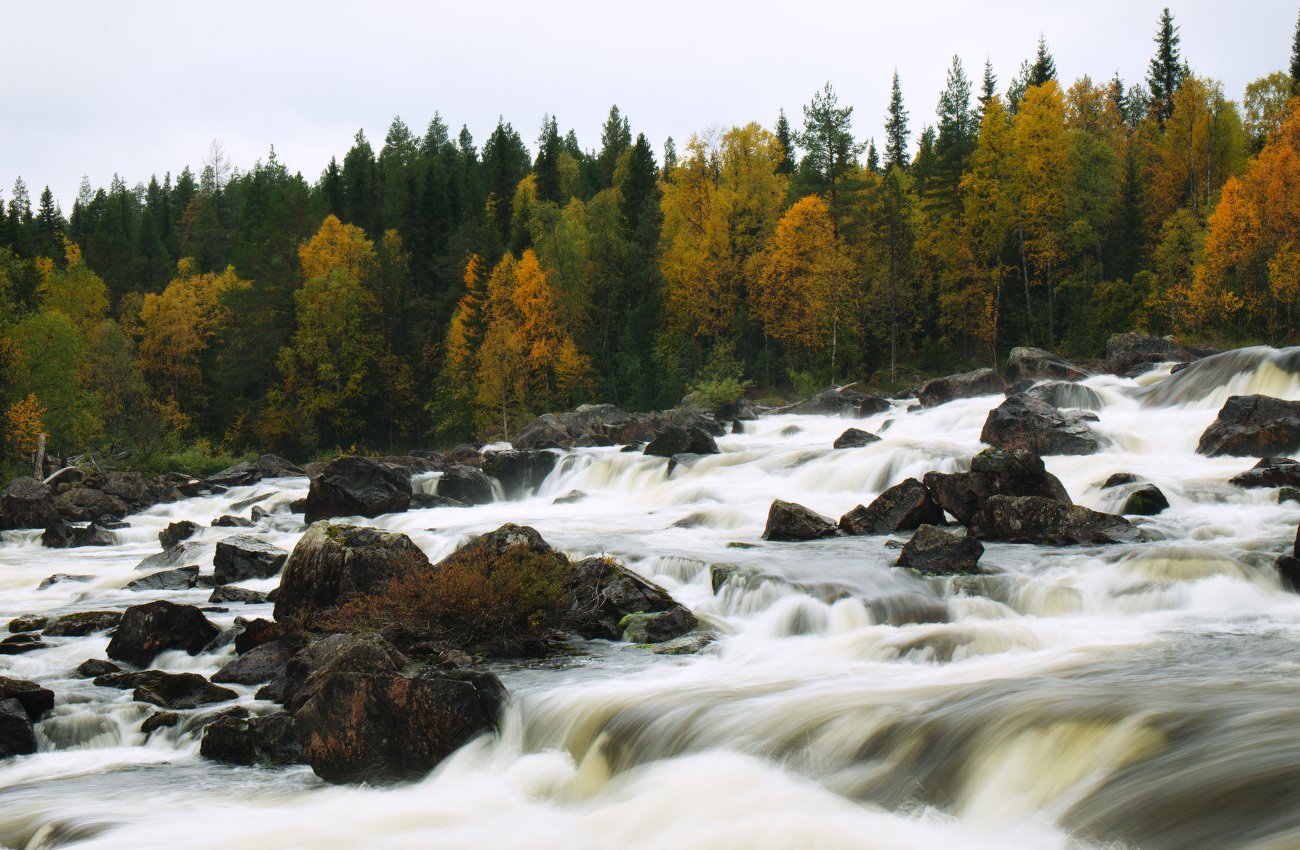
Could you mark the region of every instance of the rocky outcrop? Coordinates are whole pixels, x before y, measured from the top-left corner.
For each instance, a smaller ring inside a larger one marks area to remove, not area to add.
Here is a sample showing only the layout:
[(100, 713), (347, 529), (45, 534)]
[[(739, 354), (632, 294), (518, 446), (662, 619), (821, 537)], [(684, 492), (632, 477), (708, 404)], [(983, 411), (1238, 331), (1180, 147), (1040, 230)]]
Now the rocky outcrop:
[(1087, 508), (1037, 496), (1015, 496), (995, 495), (987, 499), (977, 517), (973, 530), (980, 539), (1048, 545), (1132, 543), (1141, 540), (1138, 530), (1123, 517), (1094, 511)]
[(299, 476), (306, 474), (302, 469), (282, 458), (269, 454), (265, 454), (252, 461), (247, 461), (239, 463), (205, 479), (205, 483), (210, 487), (218, 487), (227, 488), (252, 485), (268, 478)]
[(0, 676), (0, 701), (15, 700), (22, 706), (24, 712), (31, 721), (38, 721), (47, 712), (53, 709), (55, 701), (54, 692), (34, 682)]
[(44, 530), (41, 537), (42, 545), (48, 548), (60, 549), (117, 545), (119, 538), (114, 532), (95, 523), (84, 526), (76, 526), (62, 519), (58, 519)]
[(203, 529), (198, 523), (188, 520), (184, 520), (171, 523), (162, 531), (158, 533), (159, 540), (164, 550), (171, 549), (181, 542), (192, 537)]
[(833, 443), (833, 449), (856, 448), (867, 446), (882, 439), (878, 436), (856, 428), (847, 428)]
[(1220, 410), (1216, 419), (1201, 436), (1197, 450), (1201, 454), (1211, 456), (1225, 455), (1263, 457), (1288, 455), (1300, 448), (1300, 401), (1287, 401), (1263, 395), (1231, 396)]
[(8, 625), (8, 630), (13, 633), (19, 633), (37, 631), (44, 629), (49, 624), (49, 617), (41, 614), (26, 614), (13, 618)]
[(283, 642), (278, 640), (262, 644), (250, 650), (225, 666), (212, 676), (212, 682), (248, 685), (265, 683), (285, 674), (292, 653)]
[(23, 707), (16, 698), (0, 700), (0, 758), (35, 753), (37, 745), (33, 724)]
[(890, 402), (880, 397), (867, 395), (850, 388), (832, 388), (818, 393), (811, 398), (787, 408), (783, 412), (794, 414), (838, 416), (848, 418), (860, 418), (888, 410), (891, 406)]
[(120, 519), (130, 513), (131, 507), (122, 499), (89, 486), (79, 485), (60, 485), (55, 500), (56, 509), (60, 517), (69, 522), (102, 521), (106, 518)]
[(884, 491), (866, 507), (859, 505), (840, 518), (838, 526), (843, 533), (850, 535), (871, 535), (892, 533), (902, 530), (914, 529), (924, 524), (941, 525), (945, 522), (943, 511), (926, 486), (916, 478), (909, 478)]
[(229, 764), (271, 766), (305, 763), (305, 755), (295, 732), (292, 716), (286, 712), (257, 717), (223, 716), (205, 727), (199, 753), (205, 758)]
[[(251, 527), (255, 525), (254, 520), (231, 515), (222, 515), (211, 522), (212, 527), (220, 527), (235, 528), (233, 527), (246, 528)], [(255, 505), (254, 511), (260, 510)]]
[(1300, 463), (1291, 458), (1281, 457), (1267, 457), (1260, 460), (1254, 467), (1231, 478), (1229, 483), (1244, 488), (1300, 487)]
[(1042, 401), (1022, 394), (1010, 397), (989, 413), (980, 435), (981, 441), (994, 447), (1009, 450), (1027, 450), (1039, 455), (1083, 455), (1096, 453), (1100, 449), (1101, 439), (1086, 422), (1097, 420), (1094, 414), (1063, 412)]
[(219, 585), (229, 584), (249, 579), (269, 578), (279, 573), (289, 556), (286, 551), (256, 538), (244, 535), (235, 535), (217, 543), (213, 561), (215, 583)]
[(62, 615), (54, 619), (43, 631), (43, 635), (49, 637), (78, 637), (109, 630), (118, 626), (123, 618), (123, 613), (115, 611), (86, 611)]
[(1169, 507), (1168, 499), (1159, 488), (1152, 484), (1145, 484), (1137, 487), (1127, 496), (1121, 513), (1127, 515), (1155, 516)]
[(454, 465), (447, 468), (437, 480), (436, 494), (441, 497), (455, 500), (472, 505), (490, 504), (493, 500), (492, 484), (488, 476), (481, 468), (463, 465)]
[[(644, 613), (649, 620), (661, 614), (668, 614), (642, 630), (647, 638), (652, 632), (660, 640), (669, 640), (689, 631), (696, 626), (695, 618), (662, 588), (642, 578), (610, 558), (592, 557), (574, 563), (569, 586), (569, 602), (563, 627), (583, 637), (616, 640), (622, 636), (627, 617)], [(635, 642), (656, 642), (648, 639)]]
[(1141, 366), (1149, 367), (1166, 362), (1187, 363), (1197, 359), (1195, 355), (1170, 340), (1136, 333), (1120, 333), (1112, 336), (1106, 343), (1105, 355), (1108, 367), (1114, 374), (1124, 376)]
[(955, 575), (980, 573), (978, 562), (984, 551), (982, 543), (969, 533), (957, 534), (948, 532), (933, 525), (925, 524), (920, 526), (901, 550), (897, 565), (915, 570), (926, 575)]
[(712, 436), (698, 427), (686, 427), (670, 426), (654, 437), (644, 449), (644, 454), (661, 457), (671, 457), (678, 454), (718, 454), (719, 450)]
[(409, 507), (412, 491), (409, 475), (366, 457), (350, 456), (327, 462), (310, 464), (307, 469), (310, 485), (305, 507), (305, 521), (309, 523), (337, 516), (360, 516), (369, 518), (389, 513), (404, 512)]
[(193, 673), (171, 673), (155, 670), (147, 670), (139, 672), (112, 673), (97, 677), (93, 680), (95, 685), (120, 689), (133, 689), (132, 699), (174, 710), (191, 709), (238, 698), (238, 694), (231, 689), (214, 685), (201, 675)]
[(536, 492), (554, 469), (560, 457), (554, 451), (538, 450), (522, 451), (521, 450), (490, 452), (484, 454), (481, 468), (484, 473), (500, 482), (506, 497), (512, 499)]
[(1016, 347), (1011, 350), (1008, 360), (1005, 377), (1007, 383), (1014, 384), (1022, 380), (1041, 381), (1077, 381), (1088, 377), (1088, 373), (1074, 364), (1055, 354), (1040, 348), (1028, 347)]
[(985, 501), (993, 495), (1026, 496), (1038, 496), (1069, 504), (1069, 495), (1059, 480), (1046, 470), (1041, 457), (1028, 450), (987, 449), (971, 459), (971, 470), (965, 473), (951, 473), (929, 472), (924, 477), (924, 483), (940, 506), (964, 525), (972, 525)]
[(105, 660), (99, 659), (88, 659), (75, 668), (75, 673), (78, 678), (94, 678), (112, 673), (121, 672), (121, 668), (117, 665)]
[(655, 644), (667, 642), (685, 634), (697, 626), (697, 620), (686, 607), (678, 605), (668, 610), (659, 612), (637, 612), (624, 617), (620, 622), (623, 639), (631, 643), (646, 644)]
[(30, 633), (19, 633), (0, 640), (0, 656), (17, 655), (48, 648), (50, 645), (41, 640), (38, 635)]
[(335, 608), (343, 602), (359, 594), (367, 594), (386, 588), (390, 581), (413, 571), (426, 571), (431, 567), (425, 554), (404, 535), (370, 528), (318, 522), (313, 524), (295, 547), (285, 566), (275, 606), (275, 618), (282, 621), (303, 621)]
[[(141, 578), (132, 581), (125, 585), (125, 589), (135, 591), (170, 590), (179, 590), (190, 589), (200, 586), (201, 579), (198, 565), (192, 565), (173, 569), (156, 572)], [(211, 583), (210, 576), (207, 581)]]
[(195, 656), (217, 637), (219, 629), (205, 618), (197, 607), (161, 600), (127, 608), (107, 649), (108, 657), (142, 667), (148, 666), (160, 652), (170, 649), (181, 649)]
[(833, 537), (839, 535), (839, 530), (833, 521), (812, 511), (804, 506), (781, 500), (774, 500), (770, 507), (762, 539), (773, 541), (803, 541)]
[(511, 442), (515, 450), (529, 450), (638, 443), (647, 443), (670, 427), (697, 428), (714, 437), (725, 435), (725, 427), (710, 413), (696, 408), (680, 408), (656, 413), (629, 413), (609, 404), (583, 405), (571, 412), (544, 414), (525, 425)]
[(55, 503), (54, 496), (49, 487), (30, 477), (20, 477), (13, 480), (0, 494), (0, 530), (31, 528), (44, 528), (55, 523), (59, 518)]
[(985, 368), (974, 371), (931, 380), (922, 386), (918, 393), (918, 399), (922, 407), (929, 408), (954, 400), (1003, 393), (1005, 385), (1001, 377), (992, 369)]
[(268, 601), (267, 594), (232, 585), (224, 585), (215, 588), (207, 601), (215, 604), (230, 603), (253, 604), (261, 604)]

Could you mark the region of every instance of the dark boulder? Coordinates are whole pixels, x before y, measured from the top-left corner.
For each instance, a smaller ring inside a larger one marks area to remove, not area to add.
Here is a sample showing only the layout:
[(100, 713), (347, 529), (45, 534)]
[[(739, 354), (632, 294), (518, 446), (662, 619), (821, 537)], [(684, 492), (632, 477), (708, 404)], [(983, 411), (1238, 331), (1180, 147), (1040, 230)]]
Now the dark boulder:
[(289, 712), (294, 712), (314, 696), (325, 679), (340, 673), (362, 673), (392, 671), (401, 671), (410, 665), (410, 659), (382, 638), (373, 634), (336, 634), (310, 641), (291, 656), (277, 689), (279, 698)]
[(1268, 457), (1260, 460), (1254, 467), (1231, 478), (1229, 483), (1244, 488), (1265, 488), (1289, 486), (1293, 487), (1300, 486), (1300, 463), (1291, 458), (1279, 457)]
[(201, 675), (193, 673), (171, 673), (155, 670), (145, 670), (140, 672), (110, 673), (93, 679), (95, 685), (120, 689), (133, 689), (132, 699), (174, 710), (190, 709), (238, 698), (238, 694), (231, 689), (214, 685)]
[[(253, 520), (241, 517), (229, 515), (222, 515), (211, 522), (212, 527), (239, 527), (244, 528), (251, 527), (255, 524)], [(260, 509), (254, 506), (254, 513)]]
[(285, 566), (275, 607), (275, 618), (282, 621), (298, 621), (318, 615), (359, 594), (369, 594), (386, 589), (392, 580), (415, 571), (426, 571), (431, 567), (425, 554), (405, 535), (369, 528), (318, 522), (312, 525), (296, 545)]
[(1101, 440), (1087, 423), (1090, 414), (1066, 413), (1044, 402), (1022, 394), (1010, 397), (989, 413), (980, 435), (981, 441), (994, 447), (1008, 450), (1023, 449), (1042, 455), (1083, 455), (1098, 452)]
[(49, 622), (49, 616), (38, 614), (25, 614), (14, 618), (8, 623), (8, 630), (13, 633), (18, 633), (39, 631), (45, 628)]
[(195, 656), (218, 636), (220, 630), (205, 618), (197, 606), (179, 605), (163, 600), (127, 608), (107, 648), (108, 657), (142, 667), (148, 666), (160, 652), (170, 649), (181, 649)]
[(1121, 513), (1127, 515), (1155, 516), (1169, 507), (1168, 499), (1159, 488), (1151, 484), (1145, 484), (1138, 487), (1127, 496)]
[(1279, 504), (1286, 502), (1300, 502), (1300, 488), (1290, 487), (1281, 487), (1278, 492), (1277, 500)]
[(866, 507), (859, 505), (840, 518), (838, 526), (843, 533), (850, 535), (868, 535), (885, 534), (916, 528), (924, 524), (941, 525), (945, 522), (943, 511), (926, 486), (916, 478), (909, 478), (884, 491)]
[(985, 368), (974, 371), (940, 378), (929, 381), (918, 391), (918, 399), (922, 407), (929, 408), (954, 400), (1003, 393), (1005, 385), (1001, 377), (992, 369)]
[(672, 426), (655, 436), (644, 449), (644, 454), (661, 457), (671, 457), (678, 454), (718, 454), (719, 450), (712, 436), (697, 427), (687, 428)]
[(1016, 450), (988, 449), (972, 458), (970, 471), (965, 473), (951, 473), (929, 472), (924, 477), (924, 483), (941, 507), (956, 518), (959, 523), (969, 526), (973, 523), (984, 501), (994, 495), (1039, 496), (1067, 503), (1071, 502), (1067, 492), (1057, 477), (1046, 471), (1041, 457), (1028, 450)]
[(42, 580), (38, 586), (38, 590), (43, 590), (58, 583), (85, 583), (93, 580), (94, 576), (89, 575), (57, 573)]
[(674, 638), (696, 627), (695, 618), (662, 588), (642, 578), (610, 558), (592, 557), (575, 562), (569, 586), (569, 606), (565, 616), (565, 628), (587, 638), (619, 639), (623, 630), (621, 625), (626, 617), (639, 613), (656, 614), (667, 612), (678, 612), (653, 628), (656, 633), (673, 632), (673, 622), (681, 628), (663, 639)]
[(513, 447), (517, 450), (560, 448), (570, 448), (576, 439), (586, 436), (609, 436), (609, 429), (624, 425), (633, 420), (634, 416), (610, 404), (583, 405), (571, 412), (543, 414), (526, 424), (512, 440)]
[(678, 605), (668, 610), (657, 612), (637, 612), (624, 617), (620, 623), (623, 639), (631, 643), (644, 644), (662, 643), (680, 637), (696, 627), (699, 623), (691, 612), (683, 606)]
[(205, 727), (199, 753), (207, 759), (231, 764), (273, 766), (306, 763), (303, 750), (295, 732), (292, 716), (284, 711), (266, 716), (245, 718), (233, 716), (220, 717)]
[(481, 469), (487, 475), (499, 481), (507, 498), (518, 498), (537, 491), (556, 466), (559, 456), (555, 452), (542, 450), (519, 451), (521, 450), (489, 452), (484, 455)]
[(288, 644), (293, 631), (282, 624), (260, 618), (246, 621), (236, 618), (236, 622), (242, 627), (234, 637), (234, 644), (237, 653), (242, 654), (246, 653), (257, 647), (269, 642), (284, 640)]
[(980, 539), (1051, 545), (1132, 543), (1141, 539), (1138, 529), (1121, 516), (1096, 512), (1084, 507), (1037, 496), (1014, 496), (996, 495), (987, 499), (979, 513), (973, 530)]
[(31, 528), (44, 528), (54, 524), (59, 518), (54, 496), (50, 487), (31, 477), (20, 477), (13, 480), (0, 494), (0, 530)]
[(38, 747), (31, 719), (17, 699), (0, 700), (0, 758), (34, 753)]
[(122, 612), (112, 611), (87, 611), (62, 615), (54, 619), (43, 631), (43, 635), (49, 637), (78, 637), (109, 630), (118, 626), (124, 616)]
[(882, 439), (878, 436), (856, 428), (847, 428), (833, 443), (833, 449), (856, 448), (867, 446)]
[(121, 672), (121, 668), (117, 665), (105, 660), (99, 659), (88, 659), (80, 664), (75, 670), (77, 677), (82, 678), (94, 678), (114, 673)]
[(176, 590), (191, 589), (199, 586), (200, 581), (199, 568), (197, 564), (173, 569), (157, 572), (132, 581), (126, 585), (125, 589), (135, 591), (168, 590)]
[(252, 578), (268, 578), (279, 573), (289, 556), (286, 551), (256, 538), (244, 535), (235, 535), (217, 543), (213, 561), (215, 582), (220, 586)]
[(305, 509), (305, 521), (310, 523), (336, 516), (350, 516), (375, 517), (383, 514), (407, 511), (410, 502), (412, 491), (409, 475), (366, 457), (350, 456), (327, 462), (309, 464), (307, 471), (310, 483)]
[(1014, 383), (1023, 380), (1079, 381), (1089, 376), (1086, 372), (1058, 355), (1040, 348), (1026, 347), (1016, 347), (1011, 350), (1009, 357), (1005, 376), (1008, 383)]
[(122, 518), (130, 512), (130, 507), (123, 500), (92, 487), (84, 486), (74, 486), (59, 493), (55, 498), (55, 502), (59, 516), (66, 520), (74, 522), (97, 520), (107, 517)]
[(887, 400), (874, 396), (870, 396), (849, 388), (831, 388), (818, 393), (811, 398), (787, 408), (783, 412), (794, 414), (839, 416), (849, 418), (860, 418), (888, 410), (891, 406)]
[(984, 551), (983, 543), (968, 533), (959, 535), (928, 524), (920, 526), (902, 549), (897, 562), (897, 566), (910, 568), (927, 575), (945, 575), (976, 574), (980, 572), (978, 562)]
[(264, 454), (255, 460), (242, 462), (208, 477), (205, 481), (207, 485), (229, 488), (254, 484), (266, 478), (300, 476), (304, 474), (303, 470), (283, 458), (269, 454)]
[(1137, 333), (1120, 333), (1110, 337), (1106, 344), (1105, 355), (1107, 364), (1112, 372), (1117, 375), (1126, 375), (1138, 367), (1150, 368), (1156, 364), (1167, 362), (1187, 363), (1197, 359), (1195, 355), (1170, 340)]
[(149, 570), (156, 571), (160, 569), (188, 565), (205, 559), (212, 545), (196, 541), (186, 541), (171, 549), (148, 556), (135, 566), (134, 570), (141, 571)]
[(182, 520), (168, 525), (158, 536), (164, 550), (171, 549), (181, 542), (192, 537), (203, 528), (198, 523), (188, 520)]
[(803, 506), (793, 503), (775, 499), (770, 507), (762, 539), (773, 541), (802, 541), (827, 538), (837, 536), (839, 531), (835, 523)]
[(267, 594), (231, 585), (224, 585), (215, 588), (207, 601), (211, 603), (228, 603), (261, 604), (267, 602)]
[(139, 473), (110, 471), (87, 482), (87, 485), (95, 487), (107, 495), (118, 498), (126, 504), (129, 512), (136, 512), (160, 503), (179, 499), (181, 495), (171, 484), (160, 478), (149, 478)]
[(54, 692), (34, 682), (0, 676), (0, 701), (12, 699), (17, 700), (30, 720), (34, 722), (39, 720), (45, 713), (53, 709), (55, 701)]
[(213, 675), (211, 681), (215, 683), (229, 683), (247, 685), (264, 683), (284, 674), (292, 654), (282, 641), (272, 641), (257, 646), (226, 665)]
[(457, 500), (472, 505), (490, 504), (493, 500), (493, 488), (488, 475), (479, 467), (460, 465), (454, 465), (447, 468), (437, 480), (436, 495), (444, 498)]
[(1300, 558), (1293, 555), (1284, 555), (1276, 561), (1276, 566), (1283, 588), (1295, 592), (1300, 592)]
[(59, 518), (42, 532), (41, 543), (47, 548), (59, 549), (116, 545), (119, 541), (116, 534), (96, 523), (92, 523), (86, 526), (75, 526)]
[(1113, 474), (1107, 478), (1105, 482), (1101, 485), (1101, 489), (1109, 489), (1128, 484), (1137, 483), (1140, 479), (1136, 474), (1127, 472), (1119, 472)]
[(1197, 452), (1209, 456), (1233, 455), (1265, 458), (1290, 454), (1300, 448), (1300, 401), (1287, 401), (1263, 395), (1231, 396), (1221, 409), (1216, 419), (1201, 436)]
[(0, 641), (0, 656), (11, 655), (17, 655), (48, 648), (50, 645), (41, 640), (39, 636), (33, 633), (19, 633), (10, 636)]

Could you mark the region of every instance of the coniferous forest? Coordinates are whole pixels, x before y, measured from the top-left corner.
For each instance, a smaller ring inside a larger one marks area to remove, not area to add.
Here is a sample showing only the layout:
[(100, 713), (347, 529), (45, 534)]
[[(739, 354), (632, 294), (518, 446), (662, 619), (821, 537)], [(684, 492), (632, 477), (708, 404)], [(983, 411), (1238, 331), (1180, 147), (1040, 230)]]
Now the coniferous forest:
[(1094, 358), (1112, 333), (1135, 330), (1205, 345), (1292, 344), (1300, 314), (1300, 42), (1300, 25), (1288, 66), (1250, 84), (1238, 101), (1184, 57), (1169, 10), (1158, 20), (1146, 79), (1061, 78), (1043, 39), (1010, 79), (953, 57), (943, 92), (907, 92), (895, 73), (887, 116), (861, 115), (827, 83), (802, 105), (723, 130), (652, 141), (636, 131), (635, 118), (612, 106), (598, 140), (580, 140), (551, 114), (521, 130), (503, 119), (481, 140), (436, 113), (422, 131), (396, 118), (380, 144), (358, 132), (351, 147), (311, 180), (269, 154), (246, 171), (233, 166), (216, 143), (196, 169), (82, 189), (66, 214), (47, 187), (36, 196), (21, 179), (6, 196), (0, 224), (0, 425), (9, 463), (28, 457), (42, 432), (56, 454), (99, 450), (200, 465), (257, 449), (299, 457), (350, 447), (378, 450), (502, 437), (536, 413), (597, 400), (636, 410), (674, 406), (690, 391), (706, 405), (749, 393), (789, 396), (844, 382), (895, 390), (926, 376), (999, 363), (1013, 346), (1032, 345)]

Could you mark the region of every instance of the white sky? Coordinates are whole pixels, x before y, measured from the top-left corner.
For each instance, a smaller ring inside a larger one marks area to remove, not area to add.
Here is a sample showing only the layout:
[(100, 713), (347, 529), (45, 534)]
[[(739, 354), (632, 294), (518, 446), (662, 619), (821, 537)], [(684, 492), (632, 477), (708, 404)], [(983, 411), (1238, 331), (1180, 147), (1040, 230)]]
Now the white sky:
[(47, 183), (67, 214), (84, 173), (97, 188), (119, 172), (129, 185), (190, 165), (197, 172), (212, 139), (220, 139), (232, 163), (245, 170), (275, 145), (280, 162), (314, 182), (332, 154), (340, 159), (362, 127), (377, 151), (395, 115), (421, 135), (436, 108), (455, 132), (464, 122), (481, 144), (502, 114), (532, 147), (544, 113), (556, 113), (562, 132), (574, 127), (584, 148), (595, 148), (609, 105), (615, 102), (658, 151), (669, 134), (681, 145), (693, 131), (757, 120), (770, 127), (782, 106), (797, 128), (803, 103), (828, 79), (854, 111), (855, 133), (880, 140), (892, 71), (897, 66), (915, 137), (933, 113), (951, 56), (958, 53), (976, 83), (988, 56), (1004, 89), (1042, 31), (1066, 83), (1085, 73), (1106, 80), (1117, 69), (1127, 83), (1144, 79), (1161, 8), (1167, 1), (1181, 30), (1183, 54), (1196, 73), (1221, 80), (1229, 97), (1240, 100), (1246, 82), (1288, 66), (1297, 13), (1296, 3), (1195, 0), (1092, 0), (1088, 3), (1017, 0), (894, 2), (652, 0), (636, 4), (594, 0), (534, 0), (530, 2), (284, 2), (0, 1), (5, 36), (0, 45), (0, 198), (8, 201), (15, 176), (24, 177), (34, 202)]

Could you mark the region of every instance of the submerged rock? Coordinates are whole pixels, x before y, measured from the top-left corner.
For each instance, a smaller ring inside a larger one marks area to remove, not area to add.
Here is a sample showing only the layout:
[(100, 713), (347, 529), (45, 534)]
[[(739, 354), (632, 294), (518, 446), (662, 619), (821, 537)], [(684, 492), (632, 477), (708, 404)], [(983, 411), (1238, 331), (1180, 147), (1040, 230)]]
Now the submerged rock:
[(147, 667), (160, 652), (169, 649), (181, 649), (195, 656), (218, 636), (220, 630), (205, 618), (197, 607), (161, 600), (127, 608), (107, 649), (109, 658), (125, 661), (138, 667)]
[(1196, 452), (1210, 456), (1235, 455), (1268, 458), (1292, 453), (1300, 448), (1300, 401), (1289, 401), (1261, 395), (1231, 396), (1220, 410), (1216, 419), (1201, 436)]
[(1010, 397), (989, 413), (980, 435), (981, 441), (997, 448), (1008, 450), (1023, 449), (1042, 455), (1080, 455), (1093, 454), (1099, 450), (1101, 440), (1086, 422), (1094, 418), (1091, 414), (1065, 413), (1040, 400), (1022, 394)]
[(909, 478), (884, 491), (866, 507), (859, 505), (840, 518), (838, 526), (841, 531), (850, 535), (868, 535), (885, 534), (916, 528), (924, 524), (942, 525), (944, 521), (943, 511), (926, 486), (916, 478)]
[(351, 456), (327, 462), (310, 464), (307, 470), (310, 484), (305, 506), (305, 521), (310, 523), (336, 516), (352, 516), (375, 517), (383, 514), (403, 512), (408, 509), (413, 493), (408, 474), (365, 457)]
[(927, 575), (947, 575), (979, 573), (978, 562), (984, 551), (982, 543), (969, 533), (957, 534), (948, 532), (935, 526), (926, 524), (919, 527), (908, 542), (903, 547), (897, 562), (897, 566), (910, 568)]
[(774, 500), (771, 505), (762, 539), (773, 541), (804, 541), (838, 536), (839, 531), (835, 523), (829, 519), (816, 513), (801, 505), (780, 500)]

